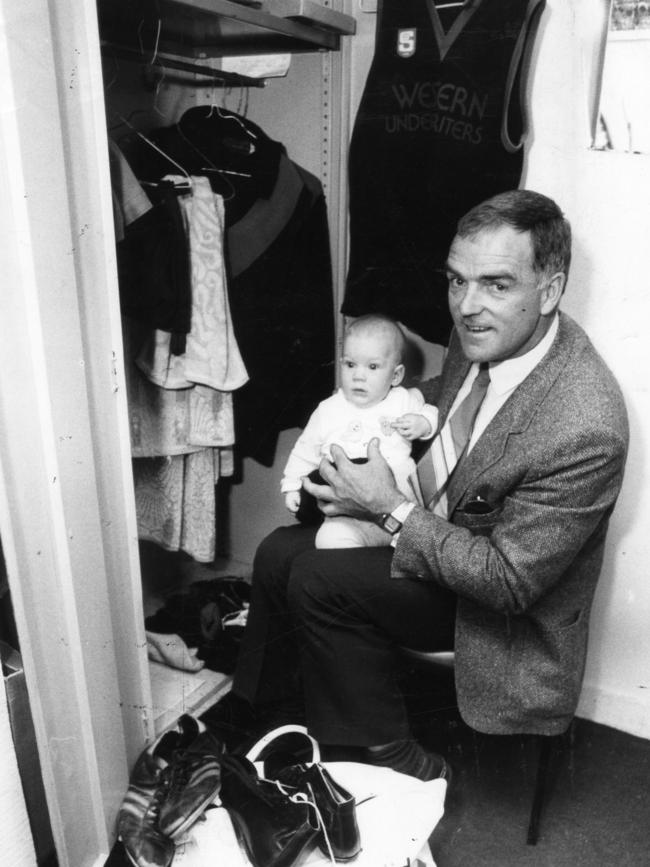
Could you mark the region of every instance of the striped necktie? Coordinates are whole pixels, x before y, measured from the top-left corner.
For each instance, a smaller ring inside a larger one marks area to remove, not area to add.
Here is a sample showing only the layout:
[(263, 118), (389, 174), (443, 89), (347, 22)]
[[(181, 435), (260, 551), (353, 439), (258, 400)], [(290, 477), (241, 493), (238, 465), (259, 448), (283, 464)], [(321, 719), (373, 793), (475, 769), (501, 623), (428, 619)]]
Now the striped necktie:
[(469, 443), (476, 417), (490, 382), (489, 368), (487, 362), (479, 365), (479, 370), (472, 384), (470, 391), (448, 419), (441, 430), (433, 439), (430, 447), (419, 460), (416, 471), (419, 489), (423, 505), (441, 517), (447, 517), (447, 505), (446, 492), (452, 472), (465, 452)]

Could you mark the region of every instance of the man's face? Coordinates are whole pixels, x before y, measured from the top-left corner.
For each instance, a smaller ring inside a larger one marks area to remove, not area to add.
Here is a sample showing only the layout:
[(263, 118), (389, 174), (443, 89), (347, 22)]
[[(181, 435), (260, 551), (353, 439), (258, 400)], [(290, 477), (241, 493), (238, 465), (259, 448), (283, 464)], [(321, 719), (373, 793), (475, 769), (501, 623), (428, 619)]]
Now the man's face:
[(466, 357), (475, 362), (501, 361), (523, 355), (539, 342), (548, 329), (564, 285), (564, 274), (549, 279), (535, 273), (533, 266), (533, 251), (529, 233), (518, 232), (509, 226), (483, 230), (471, 237), (454, 237), (447, 262), (449, 308)]

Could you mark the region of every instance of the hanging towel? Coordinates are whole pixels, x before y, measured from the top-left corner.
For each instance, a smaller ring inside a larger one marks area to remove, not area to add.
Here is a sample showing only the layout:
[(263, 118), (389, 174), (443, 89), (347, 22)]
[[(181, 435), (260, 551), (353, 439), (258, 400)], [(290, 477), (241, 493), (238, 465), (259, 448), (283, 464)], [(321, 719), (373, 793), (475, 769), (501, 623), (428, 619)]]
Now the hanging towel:
[[(157, 330), (146, 342), (137, 358), (137, 364), (150, 380), (163, 388), (180, 389), (199, 384), (223, 391), (233, 391), (248, 382), (248, 375), (235, 338), (227, 294), (223, 246), (224, 224), (224, 207), (222, 197), (212, 192), (209, 181), (203, 177), (192, 177), (192, 194), (181, 195), (179, 202), (186, 224), (190, 250), (192, 295), (190, 332), (187, 336), (185, 354), (172, 355), (169, 333)], [(167, 176), (163, 179), (175, 183), (182, 181), (181, 177)]]
[(147, 458), (187, 454), (204, 447), (230, 447), (235, 443), (233, 393), (202, 386), (175, 390), (165, 389), (153, 384), (137, 367), (133, 360), (149, 331), (139, 322), (123, 316), (122, 323), (126, 364), (125, 369), (128, 401), (132, 457)]

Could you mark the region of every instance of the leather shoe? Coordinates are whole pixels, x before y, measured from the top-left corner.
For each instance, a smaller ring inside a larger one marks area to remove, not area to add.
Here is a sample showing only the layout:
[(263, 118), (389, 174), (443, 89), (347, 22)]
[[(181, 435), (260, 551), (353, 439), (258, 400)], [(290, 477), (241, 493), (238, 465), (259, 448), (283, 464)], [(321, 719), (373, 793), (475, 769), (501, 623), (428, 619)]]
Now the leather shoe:
[(312, 821), (310, 808), (303, 798), (287, 795), (278, 784), (260, 778), (252, 762), (245, 757), (226, 755), (222, 757), (220, 800), (230, 815), (237, 835), (254, 867), (293, 867), (306, 849), (316, 838), (319, 829)]
[(199, 730), (196, 720), (187, 714), (179, 718), (176, 728), (160, 736), (140, 754), (131, 773), (129, 786), (120, 808), (117, 820), (117, 834), (131, 863), (137, 867), (169, 867), (174, 857), (175, 846), (159, 829), (160, 810), (167, 791), (166, 776), (174, 752), (187, 746), (198, 736)]
[(361, 849), (360, 835), (356, 815), (355, 801), (353, 795), (334, 780), (328, 770), (318, 763), (309, 765), (301, 764), (292, 764), (280, 769), (274, 768), (274, 756), (270, 756), (265, 765), (265, 774), (270, 777), (303, 793), (308, 799), (311, 792), (315, 804), (319, 829), (316, 843), (323, 854), (341, 862), (350, 861), (358, 855)]
[(159, 829), (163, 835), (173, 839), (180, 837), (201, 815), (209, 804), (213, 802), (220, 789), (222, 744), (207, 730), (197, 736), (186, 748), (176, 751), (169, 766), (165, 772), (167, 788), (160, 810), (159, 821)]

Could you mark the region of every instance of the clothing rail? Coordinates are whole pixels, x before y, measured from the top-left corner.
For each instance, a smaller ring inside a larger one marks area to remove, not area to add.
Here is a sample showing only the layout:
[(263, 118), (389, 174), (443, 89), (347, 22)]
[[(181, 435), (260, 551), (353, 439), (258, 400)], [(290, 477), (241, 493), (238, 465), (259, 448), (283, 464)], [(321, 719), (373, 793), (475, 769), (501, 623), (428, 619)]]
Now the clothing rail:
[(219, 86), (266, 87), (266, 80), (262, 78), (254, 78), (230, 72), (218, 70), (199, 64), (192, 63), (157, 53), (153, 61), (142, 54), (140, 50), (103, 41), (100, 46), (103, 55), (125, 60), (187, 72), (203, 76), (209, 79)]

